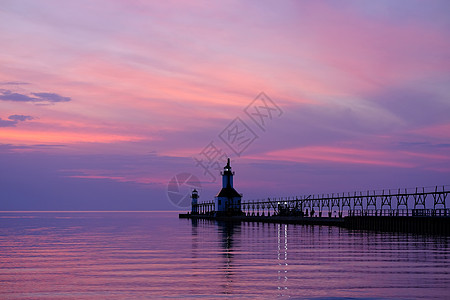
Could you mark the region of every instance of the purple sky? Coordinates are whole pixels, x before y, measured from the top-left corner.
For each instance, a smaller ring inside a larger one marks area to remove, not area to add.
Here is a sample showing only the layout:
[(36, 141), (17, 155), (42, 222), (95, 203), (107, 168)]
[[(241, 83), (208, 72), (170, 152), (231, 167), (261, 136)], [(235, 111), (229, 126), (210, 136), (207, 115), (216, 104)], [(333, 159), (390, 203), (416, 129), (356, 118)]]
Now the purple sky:
[[(235, 187), (247, 199), (276, 196), (291, 196), (315, 193), (348, 192), (372, 189), (443, 185), (450, 184), (450, 1), (192, 1), (40, 1), (2, 0), (0, 7), (0, 210), (176, 210), (167, 193), (170, 179), (182, 173), (194, 174), (201, 182), (201, 201), (211, 200), (220, 187), (217, 160), (230, 155), (235, 175)], [(190, 186), (182, 186), (179, 196), (190, 190)], [(207, 152), (213, 144), (221, 153)], [(262, 101), (261, 91), (271, 99)], [(195, 158), (208, 168), (208, 175)]]

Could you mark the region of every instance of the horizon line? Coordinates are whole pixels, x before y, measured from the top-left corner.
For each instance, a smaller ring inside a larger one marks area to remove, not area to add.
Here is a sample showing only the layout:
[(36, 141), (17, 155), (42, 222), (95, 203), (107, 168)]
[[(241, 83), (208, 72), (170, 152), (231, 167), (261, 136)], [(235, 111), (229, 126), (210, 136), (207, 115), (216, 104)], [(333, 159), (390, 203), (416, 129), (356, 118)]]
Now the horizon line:
[(81, 210), (72, 210), (74, 211), (66, 210), (61, 210), (47, 211), (41, 210), (43, 211), (35, 210), (11, 210), (9, 211), (0, 211), (0, 213), (9, 213), (16, 212), (14, 213), (27, 212), (39, 212), (44, 213), (44, 212), (48, 213), (59, 212), (106, 212), (180, 212), (185, 210), (85, 210), (87, 211)]

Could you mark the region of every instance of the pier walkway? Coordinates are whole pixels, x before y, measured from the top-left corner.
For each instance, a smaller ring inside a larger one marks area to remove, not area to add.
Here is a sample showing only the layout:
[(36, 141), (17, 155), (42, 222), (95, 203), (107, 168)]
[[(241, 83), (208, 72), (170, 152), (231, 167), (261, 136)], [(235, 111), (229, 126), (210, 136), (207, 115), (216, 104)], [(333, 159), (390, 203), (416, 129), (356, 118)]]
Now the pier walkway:
[[(260, 216), (283, 215), (319, 217), (369, 216), (450, 216), (450, 212), (446, 205), (446, 201), (450, 191), (449, 186), (437, 186), (433, 187), (408, 189), (387, 190), (345, 193), (314, 195), (287, 197), (276, 197), (243, 201), (242, 200), (241, 207), (242, 212), (247, 216)], [(215, 206), (214, 201), (196, 204), (199, 214), (209, 214), (214, 212)]]

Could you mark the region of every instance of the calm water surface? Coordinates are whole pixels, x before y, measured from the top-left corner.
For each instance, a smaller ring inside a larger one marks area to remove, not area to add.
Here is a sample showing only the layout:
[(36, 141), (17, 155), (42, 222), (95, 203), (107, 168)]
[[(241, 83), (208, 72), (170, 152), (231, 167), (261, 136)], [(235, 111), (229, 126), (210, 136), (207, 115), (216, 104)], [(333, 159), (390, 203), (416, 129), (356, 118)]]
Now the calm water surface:
[(304, 226), (250, 223), (234, 224), (179, 219), (176, 212), (1, 212), (0, 217), (0, 299), (94, 299), (191, 298), (218, 299), (241, 298), (345, 299), (450, 299), (450, 238), (388, 233), (363, 232), (323, 226)]

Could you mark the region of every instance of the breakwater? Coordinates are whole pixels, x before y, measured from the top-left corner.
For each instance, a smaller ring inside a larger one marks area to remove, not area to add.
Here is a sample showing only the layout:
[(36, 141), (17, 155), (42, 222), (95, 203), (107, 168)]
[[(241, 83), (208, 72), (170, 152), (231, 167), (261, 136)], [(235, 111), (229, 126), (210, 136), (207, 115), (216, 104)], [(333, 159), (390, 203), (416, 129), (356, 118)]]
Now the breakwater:
[[(425, 215), (407, 216), (374, 216), (366, 215), (339, 217), (311, 217), (289, 216), (280, 216), (276, 215), (270, 216), (248, 216), (244, 215), (238, 216), (215, 216), (212, 214), (180, 214), (178, 218), (197, 219), (203, 219), (230, 222), (253, 222), (276, 223), (288, 224), (309, 225), (332, 226), (337, 226), (350, 229), (359, 230), (368, 230), (398, 232), (405, 232), (421, 234), (442, 235), (450, 235), (450, 214), (446, 216), (429, 216)], [(445, 212), (450, 213), (450, 211)]]

